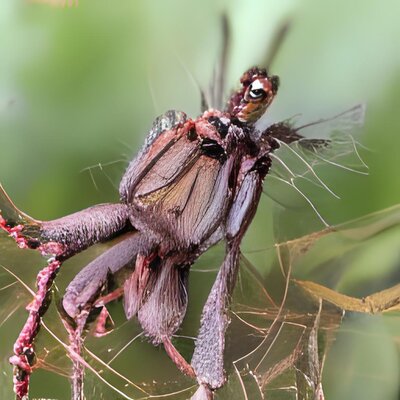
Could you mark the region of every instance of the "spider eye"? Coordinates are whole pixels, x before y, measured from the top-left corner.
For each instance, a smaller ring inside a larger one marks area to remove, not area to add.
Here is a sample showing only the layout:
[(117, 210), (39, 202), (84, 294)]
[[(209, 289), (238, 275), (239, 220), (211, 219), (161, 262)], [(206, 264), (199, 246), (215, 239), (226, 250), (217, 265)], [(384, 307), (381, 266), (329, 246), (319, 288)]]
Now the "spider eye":
[(265, 94), (265, 93), (264, 89), (256, 89), (250, 88), (249, 93), (250, 97), (253, 99), (257, 99), (262, 98)]
[(261, 99), (265, 97), (266, 93), (264, 89), (263, 83), (258, 79), (251, 83), (251, 84), (248, 89), (248, 95), (250, 99), (255, 100)]

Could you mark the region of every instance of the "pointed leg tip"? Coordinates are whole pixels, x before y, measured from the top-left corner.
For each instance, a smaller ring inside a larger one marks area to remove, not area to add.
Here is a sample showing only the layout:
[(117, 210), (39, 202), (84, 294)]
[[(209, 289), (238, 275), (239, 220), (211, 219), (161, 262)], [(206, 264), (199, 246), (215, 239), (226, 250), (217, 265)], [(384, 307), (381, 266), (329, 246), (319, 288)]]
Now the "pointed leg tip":
[(204, 384), (200, 384), (199, 387), (195, 393), (191, 398), (190, 400), (213, 400), (214, 398), (214, 393), (208, 386)]
[(183, 357), (172, 343), (170, 338), (168, 337), (163, 339), (163, 344), (166, 351), (168, 355), (182, 373), (190, 377), (195, 378), (197, 377), (193, 368)]

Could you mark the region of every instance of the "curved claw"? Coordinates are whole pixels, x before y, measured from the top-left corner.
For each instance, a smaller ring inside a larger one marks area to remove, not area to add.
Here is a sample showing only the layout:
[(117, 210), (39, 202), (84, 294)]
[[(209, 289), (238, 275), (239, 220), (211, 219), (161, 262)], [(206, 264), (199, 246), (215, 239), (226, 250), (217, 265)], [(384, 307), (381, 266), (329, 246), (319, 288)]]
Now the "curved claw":
[(65, 250), (65, 246), (61, 243), (47, 239), (43, 233), (43, 222), (35, 219), (18, 209), (8, 195), (0, 183), (0, 228), (9, 234), (16, 242), (19, 248), (25, 248), (36, 249), (43, 255), (48, 255), (57, 256), (63, 254)]
[(8, 195), (5, 191), (2, 185), (0, 183), (0, 213), (7, 222), (9, 226), (13, 227), (17, 225), (27, 225), (38, 226), (41, 222), (36, 220), (19, 210), (12, 201)]
[(0, 183), (0, 228), (7, 232), (16, 242), (20, 248), (37, 248), (40, 244), (40, 230), (41, 222), (32, 218), (18, 209), (7, 194)]

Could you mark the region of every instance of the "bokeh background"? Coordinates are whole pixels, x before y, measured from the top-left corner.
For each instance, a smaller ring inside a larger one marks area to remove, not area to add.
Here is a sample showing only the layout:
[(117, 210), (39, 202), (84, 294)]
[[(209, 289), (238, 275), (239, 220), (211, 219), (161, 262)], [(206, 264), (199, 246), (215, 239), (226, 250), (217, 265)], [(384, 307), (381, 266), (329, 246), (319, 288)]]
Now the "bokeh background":
[[(361, 150), (370, 172), (368, 177), (330, 168), (325, 174), (327, 182), (342, 197), (339, 201), (325, 193), (309, 192), (324, 217), (332, 226), (398, 204), (400, 199), (400, 25), (400, 4), (394, 0), (385, 2), (296, 0), (204, 1), (82, 0), (76, 6), (64, 7), (26, 0), (2, 0), (0, 6), (0, 180), (19, 208), (38, 219), (53, 219), (97, 203), (118, 201), (118, 183), (126, 165), (141, 145), (154, 117), (169, 109), (180, 109), (194, 117), (201, 111), (198, 86), (207, 87), (221, 44), (221, 14), (225, 12), (231, 24), (232, 42), (227, 83), (233, 88), (245, 68), (263, 62), (275, 31), (287, 20), (291, 21), (290, 31), (272, 66), (272, 71), (282, 79), (279, 94), (268, 115), (268, 120), (275, 121), (298, 115), (299, 123), (334, 114), (361, 102), (367, 104), (366, 123), (356, 138), (370, 150)], [(399, 320), (355, 315), (348, 319), (327, 360), (324, 383), (327, 399), (399, 399)], [(263, 196), (257, 215), (243, 243), (243, 251), (266, 278), (272, 265), (261, 250), (284, 238), (295, 237), (323, 228), (321, 223), (301, 199), (297, 208), (280, 206), (268, 196)], [(386, 235), (353, 260), (346, 273), (335, 281), (335, 288), (350, 295), (362, 296), (398, 283), (400, 276), (399, 229), (391, 229)], [(0, 331), (0, 397), (12, 399), (10, 372), (6, 359), (25, 315), (20, 309)], [(25, 280), (32, 284), (40, 258), (8, 249), (13, 245), (2, 235), (1, 264), (14, 269)], [(43, 371), (32, 382), (33, 395), (67, 400), (68, 384), (54, 373)], [(170, 368), (162, 352), (143, 343), (139, 364), (152, 376), (158, 368)], [(197, 320), (212, 279), (199, 283), (192, 274), (192, 304), (187, 317), (190, 322)], [(83, 255), (64, 269), (59, 277), (61, 289), (91, 256)], [(203, 263), (216, 267), (218, 263), (210, 255)], [(280, 227), (275, 217), (283, 213), (285, 224)], [(284, 194), (274, 193), (285, 206)], [(11, 313), (6, 305), (2, 317)]]

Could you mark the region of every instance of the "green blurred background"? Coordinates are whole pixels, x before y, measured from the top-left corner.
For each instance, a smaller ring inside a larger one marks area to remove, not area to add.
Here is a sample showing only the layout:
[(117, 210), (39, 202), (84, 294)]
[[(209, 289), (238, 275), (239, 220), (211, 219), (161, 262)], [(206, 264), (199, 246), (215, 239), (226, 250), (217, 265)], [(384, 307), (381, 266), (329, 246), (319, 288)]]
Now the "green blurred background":
[[(298, 122), (305, 122), (336, 113), (361, 102), (367, 103), (366, 125), (358, 139), (371, 150), (362, 153), (370, 169), (369, 177), (334, 169), (325, 172), (328, 183), (341, 197), (341, 201), (316, 192), (315, 200), (321, 213), (333, 225), (400, 203), (400, 25), (398, 21), (400, 5), (398, 1), (327, 1), (309, 0), (211, 1), (80, 0), (79, 6), (69, 8), (57, 7), (21, 0), (2, 0), (0, 7), (0, 180), (19, 208), (38, 219), (53, 219), (96, 203), (118, 201), (118, 183), (126, 165), (138, 149), (156, 116), (169, 109), (181, 109), (194, 117), (200, 113), (200, 99), (196, 80), (202, 88), (208, 85), (221, 43), (221, 13), (226, 12), (232, 27), (232, 43), (227, 82), (233, 88), (245, 68), (263, 61), (273, 34), (285, 20), (292, 20), (291, 29), (272, 66), (272, 71), (282, 79), (279, 94), (267, 117), (273, 122), (299, 114)], [(341, 333), (328, 360), (325, 388), (328, 399), (398, 399), (399, 363), (398, 352), (399, 340), (392, 340), (393, 325), (399, 328), (399, 324), (378, 319), (356, 318), (346, 322), (348, 330), (363, 331), (365, 338)], [(265, 195), (242, 247), (244, 252), (266, 277), (272, 265), (258, 250), (266, 248), (280, 238), (295, 237), (323, 227), (305, 204), (295, 209), (281, 209)], [(399, 234), (398, 229), (352, 267), (335, 286), (345, 293), (362, 296), (399, 282)], [(6, 361), (14, 339), (25, 316), (22, 311), (12, 327), (0, 330), (1, 383), (0, 396), (11, 399), (10, 370)], [(21, 276), (28, 281), (32, 280), (39, 258), (34, 259), (26, 265), (23, 254), (8, 255), (4, 249), (0, 259), (3, 265), (22, 265)], [(187, 318), (197, 320), (211, 281), (201, 288), (193, 281), (193, 313)], [(81, 256), (70, 269), (59, 276), (61, 288), (83, 264), (86, 256)], [(158, 358), (165, 356), (148, 346), (143, 347), (143, 357), (165, 366)], [(45, 392), (46, 397), (65, 399), (68, 386), (64, 384), (59, 391)], [(287, 223), (281, 228), (271, 216), (283, 213)], [(34, 392), (43, 397), (40, 378), (32, 383)], [(372, 340), (378, 333), (388, 340), (376, 342)], [(373, 379), (377, 371), (384, 374), (387, 379)], [(218, 262), (210, 258), (205, 260), (217, 267)], [(344, 377), (342, 365), (349, 366)]]

